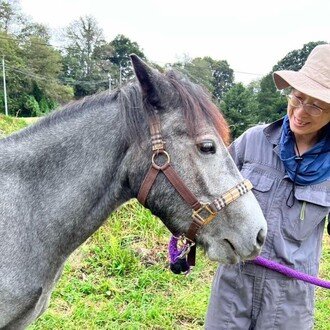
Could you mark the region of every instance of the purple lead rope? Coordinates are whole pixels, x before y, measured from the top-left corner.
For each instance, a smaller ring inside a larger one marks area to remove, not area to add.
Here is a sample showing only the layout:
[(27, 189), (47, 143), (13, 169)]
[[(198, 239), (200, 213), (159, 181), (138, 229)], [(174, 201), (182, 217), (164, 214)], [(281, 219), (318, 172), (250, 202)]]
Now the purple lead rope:
[[(298, 271), (259, 256), (252, 260), (252, 262), (257, 265), (265, 267), (272, 270), (283, 274), (289, 277), (304, 281), (330, 290), (330, 281), (323, 280), (318, 278)], [(186, 275), (190, 272), (190, 266), (187, 260), (187, 254), (191, 246), (188, 244), (183, 244), (179, 247), (177, 242), (182, 241), (181, 237), (172, 236), (168, 246), (169, 252), (170, 267), (172, 271), (177, 274), (182, 273)]]
[(286, 266), (277, 263), (259, 256), (253, 260), (253, 263), (265, 267), (283, 274), (289, 277), (290, 277), (310, 283), (324, 288), (330, 289), (330, 282), (312, 276), (292, 269)]

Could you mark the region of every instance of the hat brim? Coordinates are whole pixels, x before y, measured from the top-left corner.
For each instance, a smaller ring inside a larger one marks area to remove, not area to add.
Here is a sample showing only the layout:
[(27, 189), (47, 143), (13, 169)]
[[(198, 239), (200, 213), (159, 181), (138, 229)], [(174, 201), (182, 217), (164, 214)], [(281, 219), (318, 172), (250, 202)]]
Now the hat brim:
[(325, 87), (311, 79), (307, 76), (299, 71), (294, 71), (284, 70), (282, 71), (277, 71), (273, 73), (274, 82), (277, 88), (281, 90), (290, 86), (307, 95), (320, 100), (329, 104), (330, 104), (330, 89)]

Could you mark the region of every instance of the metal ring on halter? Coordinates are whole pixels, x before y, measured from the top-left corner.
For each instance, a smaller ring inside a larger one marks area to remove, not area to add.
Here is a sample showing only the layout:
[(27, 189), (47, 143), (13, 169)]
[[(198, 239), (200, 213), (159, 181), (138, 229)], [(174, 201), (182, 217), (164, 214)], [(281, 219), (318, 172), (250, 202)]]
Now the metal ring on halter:
[[(152, 166), (158, 170), (164, 170), (170, 163), (170, 157), (168, 153), (164, 150), (157, 150), (157, 152), (153, 153), (152, 158)], [(155, 157), (162, 154), (165, 155), (167, 159), (165, 161), (163, 165), (157, 165), (155, 161)]]

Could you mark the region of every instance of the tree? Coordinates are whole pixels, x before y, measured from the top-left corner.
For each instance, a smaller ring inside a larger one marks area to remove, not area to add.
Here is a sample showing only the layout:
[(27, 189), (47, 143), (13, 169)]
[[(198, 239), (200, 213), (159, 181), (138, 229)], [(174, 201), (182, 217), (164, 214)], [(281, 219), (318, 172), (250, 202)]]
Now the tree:
[(212, 67), (212, 62), (213, 60), (209, 57), (202, 57), (204, 58), (199, 57), (192, 59), (186, 56), (181, 62), (176, 62), (171, 66), (179, 71), (180, 71), (187, 76), (194, 82), (203, 86), (212, 94), (214, 90), (213, 84)]
[[(60, 53), (47, 43), (49, 36), (45, 27), (38, 25), (38, 31), (43, 31), (42, 36), (34, 36), (36, 30), (30, 29), (23, 39), (17, 36), (4, 32), (0, 32), (0, 52), (5, 55), (6, 80), (9, 114), (12, 115), (31, 116), (51, 111), (60, 102), (65, 102), (72, 98), (72, 89), (61, 84), (58, 79), (62, 69)], [(25, 26), (21, 26), (22, 32)], [(34, 103), (37, 102), (38, 106)]]
[(223, 96), (223, 98), (220, 103), (220, 107), (228, 122), (230, 127), (233, 139), (237, 138), (240, 135), (249, 127), (255, 125), (255, 116), (257, 112), (258, 108), (258, 104), (256, 98), (253, 88), (246, 88), (240, 83), (233, 85)]
[(230, 88), (234, 86), (234, 72), (230, 67), (227, 61), (225, 60), (222, 60), (218, 61), (214, 61), (212, 67), (212, 74), (214, 79), (213, 81), (214, 89), (213, 94), (215, 98), (219, 101), (221, 100), (223, 96)]
[(208, 90), (214, 97), (217, 101), (221, 100), (223, 94), (227, 92), (234, 84), (234, 77), (233, 70), (229, 66), (229, 64), (225, 61), (220, 60), (220, 61), (215, 60), (210, 57), (205, 57), (201, 58), (199, 57), (192, 59), (187, 58), (182, 62), (178, 62), (173, 65), (175, 67), (179, 70), (185, 73), (197, 83), (201, 84), (208, 89)]
[(81, 17), (70, 24), (66, 31), (67, 44), (65, 48), (65, 53), (63, 62), (65, 74), (63, 78), (74, 83), (75, 90), (75, 96), (80, 97), (94, 93), (99, 90), (98, 87), (98, 82), (105, 78), (105, 77), (100, 74), (99, 66), (96, 64), (97, 60), (94, 55), (95, 50), (100, 48), (105, 42), (103, 36), (103, 31), (98, 26), (98, 24), (92, 16), (84, 16), (86, 17)]
[(37, 101), (41, 102), (43, 98), (55, 100), (61, 103), (66, 102), (72, 97), (72, 89), (62, 85), (59, 80), (59, 77), (62, 73), (62, 59), (59, 51), (56, 50), (52, 47), (45, 43), (44, 39), (32, 35), (27, 40), (22, 47), (27, 67), (34, 74), (29, 78), (31, 86), (38, 86), (38, 88), (41, 92), (41, 96), (34, 94)]
[(110, 45), (112, 49), (112, 53), (109, 58), (112, 64), (113, 64), (119, 68), (119, 79), (122, 84), (127, 81), (134, 75), (131, 68), (131, 64), (129, 55), (133, 53), (137, 55), (142, 59), (147, 60), (143, 52), (137, 43), (132, 41), (128, 38), (123, 35), (117, 35), (114, 40), (111, 41), (109, 45)]
[[(4, 32), (0, 32), (0, 52), (4, 55), (4, 59), (6, 74), (6, 87), (8, 106), (8, 110), (10, 115), (16, 115), (16, 112), (20, 110), (22, 102), (22, 99), (27, 92), (26, 86), (27, 84), (26, 80), (26, 76), (20, 71), (25, 68), (25, 64), (18, 40), (13, 36)], [(2, 98), (1, 108), (4, 109), (4, 101)], [(1, 69), (1, 87), (2, 85), (2, 71)]]
[(19, 1), (17, 0), (0, 0), (0, 31), (7, 33), (13, 32), (16, 24), (21, 24), (22, 17), (20, 14)]
[(269, 123), (281, 118), (285, 115), (287, 106), (287, 102), (285, 97), (281, 93), (276, 90), (276, 87), (273, 81), (272, 73), (270, 73), (262, 78), (260, 84), (260, 90), (257, 95), (258, 107), (258, 112), (256, 116), (257, 123)]
[(26, 21), (24, 27), (23, 25), (18, 35), (18, 38), (24, 41), (25, 40), (31, 37), (39, 38), (42, 43), (49, 43), (50, 37), (50, 35), (48, 29), (42, 24)]

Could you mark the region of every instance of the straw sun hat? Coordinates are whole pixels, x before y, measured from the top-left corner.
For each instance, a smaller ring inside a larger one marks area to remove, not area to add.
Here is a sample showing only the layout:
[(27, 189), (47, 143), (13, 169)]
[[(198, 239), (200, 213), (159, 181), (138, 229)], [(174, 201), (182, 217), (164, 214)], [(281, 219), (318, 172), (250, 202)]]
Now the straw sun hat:
[(276, 87), (281, 90), (290, 86), (307, 95), (330, 104), (330, 44), (325, 44), (323, 45), (319, 45), (314, 48), (308, 57), (303, 67), (298, 71), (288, 71), (290, 70), (276, 71), (273, 73), (273, 77)]

